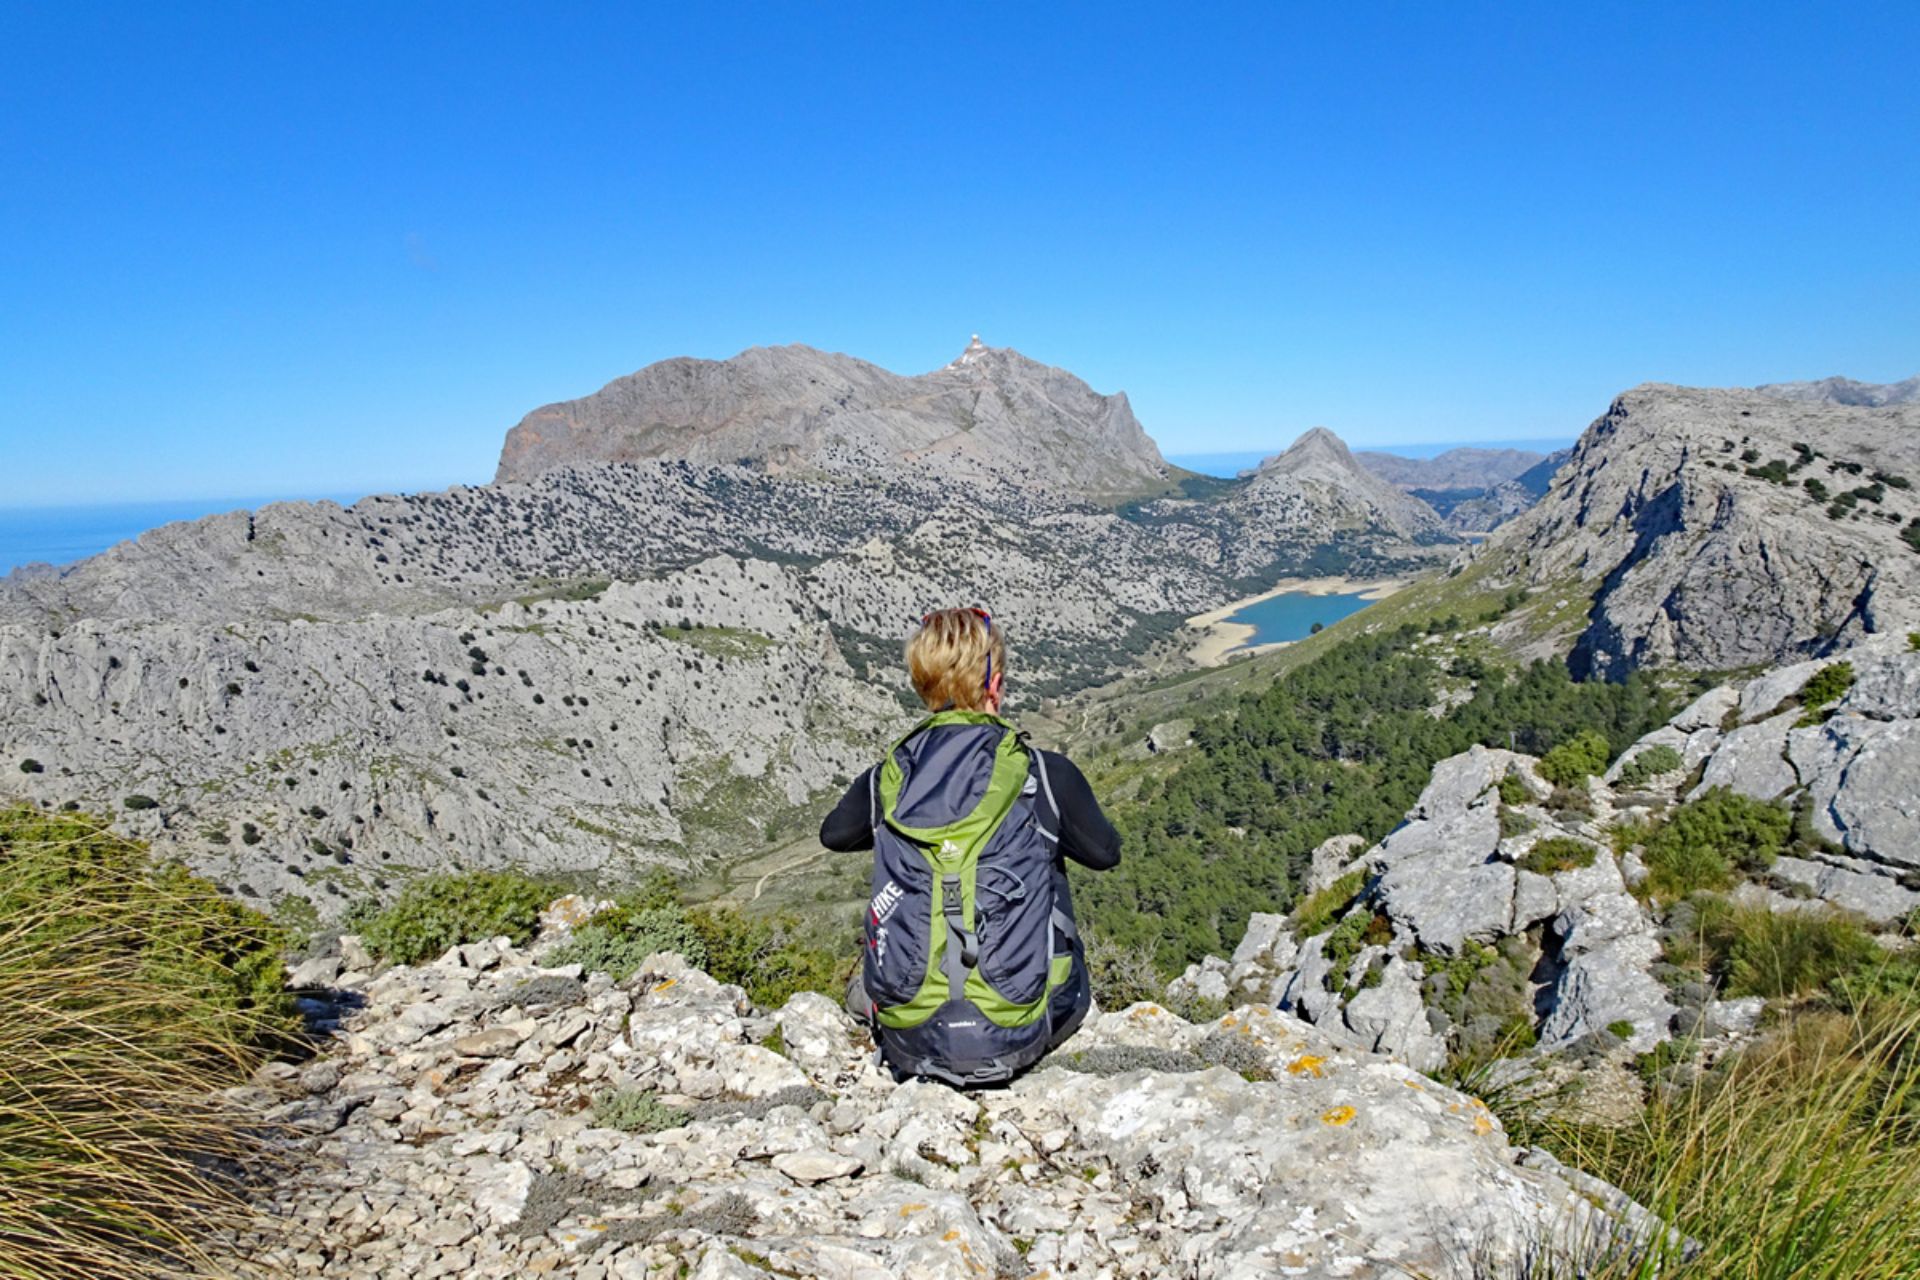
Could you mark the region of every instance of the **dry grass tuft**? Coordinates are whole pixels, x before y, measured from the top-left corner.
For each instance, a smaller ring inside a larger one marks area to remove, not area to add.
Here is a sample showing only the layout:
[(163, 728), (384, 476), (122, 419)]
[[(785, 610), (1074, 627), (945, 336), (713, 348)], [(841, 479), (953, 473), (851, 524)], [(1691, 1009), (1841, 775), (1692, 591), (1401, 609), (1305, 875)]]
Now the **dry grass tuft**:
[(177, 869), (152, 866), (144, 847), (116, 836), (95, 820), (18, 808), (0, 812), (0, 1276), (12, 1280), (115, 1280), (205, 1274), (199, 1241), (251, 1217), (236, 1176), (262, 1155), (259, 1133), (217, 1099), (219, 1090), (241, 1081), (271, 1047), (293, 1035), (296, 1025), (281, 989), (279, 939), (266, 918), (222, 898), (211, 886)]

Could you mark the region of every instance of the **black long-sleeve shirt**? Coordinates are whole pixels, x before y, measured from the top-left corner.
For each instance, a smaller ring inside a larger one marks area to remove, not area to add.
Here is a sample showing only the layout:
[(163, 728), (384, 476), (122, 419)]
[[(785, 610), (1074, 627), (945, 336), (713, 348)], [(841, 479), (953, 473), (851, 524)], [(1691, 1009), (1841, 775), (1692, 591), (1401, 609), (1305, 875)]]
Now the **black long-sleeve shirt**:
[[(1044, 751), (1047, 778), (1059, 810), (1059, 853), (1093, 870), (1107, 870), (1120, 862), (1120, 836), (1101, 810), (1084, 775), (1066, 756)], [(838, 853), (872, 849), (873, 845), (870, 779), (871, 769), (857, 777), (823, 822), (819, 837), (823, 846)]]

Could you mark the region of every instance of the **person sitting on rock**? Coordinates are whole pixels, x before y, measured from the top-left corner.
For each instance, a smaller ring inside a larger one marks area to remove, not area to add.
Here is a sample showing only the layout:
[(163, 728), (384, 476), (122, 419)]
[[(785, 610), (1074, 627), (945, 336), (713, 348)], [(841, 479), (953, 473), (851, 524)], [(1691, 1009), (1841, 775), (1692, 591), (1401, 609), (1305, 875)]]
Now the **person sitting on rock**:
[(954, 608), (928, 613), (905, 646), (912, 685), (931, 713), (854, 782), (822, 824), (820, 842), (833, 851), (873, 850), (872, 891), (865, 918), (862, 965), (848, 992), (848, 1008), (871, 1025), (884, 1060), (898, 1078), (936, 1078), (961, 1087), (1004, 1082), (1073, 1034), (1092, 1003), (1084, 950), (1075, 922), (1064, 858), (1099, 871), (1118, 864), (1121, 843), (1080, 770), (1061, 754), (1039, 750), (1000, 716), (1008, 658), (1004, 635), (984, 608)]

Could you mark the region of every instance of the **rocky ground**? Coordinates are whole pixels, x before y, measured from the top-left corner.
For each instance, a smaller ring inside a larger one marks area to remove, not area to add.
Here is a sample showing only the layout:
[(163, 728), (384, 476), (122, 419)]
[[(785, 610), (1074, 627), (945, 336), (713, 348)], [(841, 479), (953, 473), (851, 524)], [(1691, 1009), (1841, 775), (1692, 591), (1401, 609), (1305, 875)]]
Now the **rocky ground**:
[(769, 1012), (670, 955), (654, 956), (629, 983), (541, 962), (581, 907), (566, 903), (528, 951), (499, 940), (453, 949), (432, 964), (378, 970), (352, 937), (294, 975), (324, 1046), (310, 1062), (272, 1065), (232, 1097), (284, 1126), (293, 1161), (268, 1199), (279, 1224), (222, 1246), (236, 1272), (346, 1277), (563, 1275), (585, 1279), (786, 1275), (825, 1278), (1139, 1277), (1525, 1276), (1646, 1237), (1653, 1225), (1621, 1194), (1534, 1151), (1514, 1150), (1485, 1106), (1388, 1058), (1356, 1050), (1302, 1020), (1257, 1003), (1195, 1026), (1150, 1003), (1093, 1017), (1073, 1041), (1007, 1089), (964, 1094), (933, 1083), (896, 1084), (877, 1068), (866, 1034), (829, 999), (808, 992)]
[[(1324, 889), (1348, 875), (1353, 897), (1329, 926), (1301, 939), (1282, 916), (1256, 915), (1233, 959), (1211, 957), (1175, 982), (1174, 996), (1219, 1001), (1260, 1000), (1310, 1020), (1341, 1043), (1394, 1054), (1422, 1068), (1436, 1067), (1465, 1042), (1492, 1043), (1521, 1021), (1539, 1056), (1569, 1053), (1589, 1061), (1622, 1059), (1677, 1036), (1726, 1041), (1752, 1030), (1762, 1010), (1758, 998), (1727, 1001), (1666, 965), (1662, 937), (1669, 913), (1633, 892), (1648, 873), (1637, 845), (1617, 853), (1616, 831), (1720, 787), (1800, 814), (1795, 848), (1734, 889), (1733, 898), (1775, 911), (1833, 911), (1892, 936), (1920, 907), (1920, 655), (1905, 638), (1878, 637), (1850, 650), (1711, 689), (1576, 790), (1555, 788), (1532, 756), (1478, 747), (1440, 763), (1407, 821), (1371, 849), (1356, 836), (1332, 840), (1315, 853), (1312, 889)], [(1813, 677), (1842, 662), (1852, 673), (1832, 706), (1808, 707), (1802, 693)], [(1636, 757), (1657, 746), (1673, 751), (1674, 768), (1642, 777), (1631, 768)], [(1558, 852), (1547, 864), (1532, 856), (1545, 846)]]

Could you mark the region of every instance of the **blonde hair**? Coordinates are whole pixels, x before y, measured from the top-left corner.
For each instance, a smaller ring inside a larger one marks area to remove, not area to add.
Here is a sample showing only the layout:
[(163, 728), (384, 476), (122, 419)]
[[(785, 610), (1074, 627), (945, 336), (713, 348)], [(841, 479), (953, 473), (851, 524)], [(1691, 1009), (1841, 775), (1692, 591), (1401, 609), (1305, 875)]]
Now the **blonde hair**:
[(929, 613), (906, 645), (905, 660), (915, 692), (930, 710), (956, 709), (974, 711), (985, 711), (992, 673), (1005, 673), (1006, 647), (1001, 632), (980, 609), (954, 608)]

